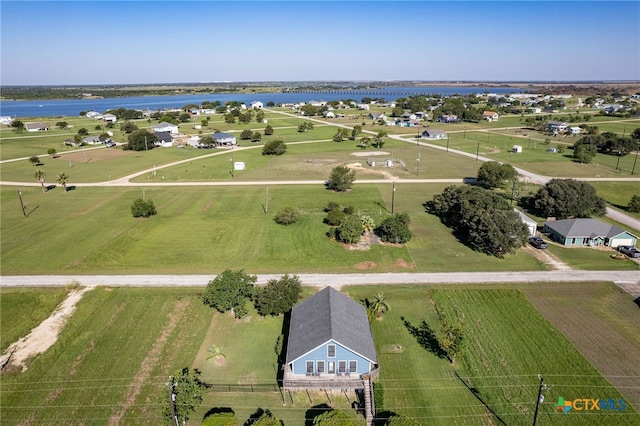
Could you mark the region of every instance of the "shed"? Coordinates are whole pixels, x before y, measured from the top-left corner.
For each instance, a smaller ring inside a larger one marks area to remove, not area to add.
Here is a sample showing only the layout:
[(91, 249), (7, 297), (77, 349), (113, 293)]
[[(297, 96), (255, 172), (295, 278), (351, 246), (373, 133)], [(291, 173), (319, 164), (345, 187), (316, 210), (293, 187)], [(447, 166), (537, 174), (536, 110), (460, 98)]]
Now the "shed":
[(523, 149), (522, 146), (518, 145), (513, 145), (512, 150), (513, 153), (522, 153)]

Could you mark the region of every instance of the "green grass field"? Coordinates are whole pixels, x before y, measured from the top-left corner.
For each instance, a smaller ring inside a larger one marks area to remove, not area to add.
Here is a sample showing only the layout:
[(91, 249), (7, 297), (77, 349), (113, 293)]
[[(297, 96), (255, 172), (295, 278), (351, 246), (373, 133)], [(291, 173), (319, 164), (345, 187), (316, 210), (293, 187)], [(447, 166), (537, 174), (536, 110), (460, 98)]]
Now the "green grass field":
[[(539, 424), (593, 425), (608, 424), (636, 424), (640, 419), (632, 406), (620, 413), (559, 413), (553, 408), (559, 396), (566, 398), (625, 398), (601, 374), (616, 376), (616, 363), (610, 363), (606, 373), (597, 372), (571, 342), (576, 341), (580, 350), (585, 350), (576, 337), (603, 318), (621, 333), (591, 333), (590, 351), (618, 344), (621, 335), (625, 344), (638, 347), (639, 332), (635, 325), (640, 314), (629, 297), (624, 298), (608, 284), (592, 283), (587, 287), (611, 302), (599, 304), (595, 310), (593, 297), (574, 297), (578, 283), (556, 284), (537, 289), (530, 286), (357, 286), (342, 289), (356, 301), (381, 291), (392, 308), (382, 319), (374, 321), (372, 328), (381, 371), (380, 380), (385, 390), (384, 410), (418, 418), (423, 425), (494, 424), (524, 425), (532, 423), (539, 373), (550, 386), (540, 410)], [(251, 308), (249, 316), (239, 321), (228, 314), (220, 314), (201, 304), (200, 289), (97, 288), (86, 293), (55, 345), (30, 361), (26, 373), (3, 372), (2, 401), (3, 424), (105, 424), (119, 417), (124, 424), (144, 425), (159, 424), (160, 401), (165, 395), (167, 377), (184, 366), (201, 369), (203, 379), (214, 386), (192, 418), (195, 424), (213, 407), (230, 407), (241, 424), (259, 408), (269, 409), (289, 425), (303, 425), (311, 407), (323, 404), (348, 410), (353, 395), (297, 392), (284, 398), (273, 386), (277, 369), (274, 343), (282, 330), (282, 317), (258, 317)], [(411, 334), (407, 326), (418, 326), (423, 319), (437, 329), (433, 302), (450, 314), (455, 311), (463, 318), (466, 345), (455, 366), (424, 349)], [(563, 336), (545, 317), (556, 318), (568, 303), (581, 315), (579, 321), (563, 321)], [(211, 345), (221, 346), (226, 357), (222, 366), (206, 359), (206, 349)], [(34, 305), (42, 290), (27, 290), (34, 293), (29, 304)], [(544, 317), (526, 300), (532, 296)], [(5, 289), (4, 296), (25, 290)], [(305, 298), (315, 289), (305, 288)], [(0, 331), (12, 326), (3, 322)]]

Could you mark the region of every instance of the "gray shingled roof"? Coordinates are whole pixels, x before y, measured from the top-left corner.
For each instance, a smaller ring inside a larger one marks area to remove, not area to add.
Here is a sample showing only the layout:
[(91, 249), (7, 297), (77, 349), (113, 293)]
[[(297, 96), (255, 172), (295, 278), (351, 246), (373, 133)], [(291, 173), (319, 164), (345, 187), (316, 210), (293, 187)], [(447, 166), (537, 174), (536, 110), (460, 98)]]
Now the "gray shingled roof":
[(577, 219), (570, 219), (551, 221), (545, 222), (545, 225), (549, 228), (566, 237), (592, 237), (597, 236), (610, 238), (625, 232), (624, 230), (614, 225), (604, 223), (596, 219), (588, 218), (581, 218)]
[(364, 306), (358, 303), (331, 287), (327, 287), (301, 303), (293, 307), (291, 314), (287, 350), (286, 364), (292, 362), (310, 351), (331, 340), (366, 358), (372, 362), (377, 364), (377, 359), (370, 327)]

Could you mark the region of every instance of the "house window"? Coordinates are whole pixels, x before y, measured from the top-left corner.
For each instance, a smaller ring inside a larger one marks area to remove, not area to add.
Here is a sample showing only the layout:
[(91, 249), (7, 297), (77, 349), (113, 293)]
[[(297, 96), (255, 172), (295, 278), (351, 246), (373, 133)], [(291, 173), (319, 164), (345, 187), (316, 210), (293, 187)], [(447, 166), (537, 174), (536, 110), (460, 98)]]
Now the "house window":
[(316, 363), (317, 369), (316, 367), (316, 372), (319, 374), (324, 374), (325, 372), (325, 362), (323, 361), (317, 361)]
[(338, 364), (338, 374), (342, 374), (346, 373), (346, 361), (339, 361)]
[(334, 345), (328, 345), (327, 348), (327, 356), (332, 358), (336, 356), (336, 346)]
[(357, 371), (357, 361), (353, 360), (351, 361), (349, 361), (349, 373), (356, 373)]
[(575, 245), (576, 243), (576, 238), (572, 238), (571, 241), (571, 245)]
[(330, 361), (329, 363), (328, 361), (328, 374), (335, 374), (335, 362)]
[(306, 374), (309, 375), (313, 374), (314, 372), (314, 362), (312, 361), (306, 361)]

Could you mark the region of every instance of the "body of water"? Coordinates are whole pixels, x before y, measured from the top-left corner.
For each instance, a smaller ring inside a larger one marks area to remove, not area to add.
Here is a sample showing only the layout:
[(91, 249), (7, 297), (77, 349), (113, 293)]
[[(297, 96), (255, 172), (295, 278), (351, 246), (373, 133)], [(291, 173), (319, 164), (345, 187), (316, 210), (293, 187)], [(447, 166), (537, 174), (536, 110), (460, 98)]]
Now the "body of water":
[(16, 118), (78, 116), (82, 111), (96, 111), (102, 113), (108, 110), (120, 108), (155, 111), (164, 109), (179, 108), (191, 103), (200, 105), (205, 101), (216, 102), (236, 101), (248, 104), (254, 101), (259, 101), (264, 103), (273, 102), (277, 104), (284, 103), (307, 102), (311, 100), (322, 100), (327, 101), (352, 99), (359, 102), (365, 97), (378, 98), (383, 98), (387, 101), (392, 101), (403, 97), (438, 94), (442, 96), (450, 96), (456, 94), (466, 95), (476, 93), (481, 94), (486, 92), (499, 94), (520, 93), (522, 89), (516, 88), (446, 87), (387, 87), (378, 89), (356, 90), (312, 91), (304, 91), (281, 93), (204, 94), (184, 95), (150, 96), (92, 99), (70, 99), (23, 101), (0, 101), (0, 116), (10, 116)]

